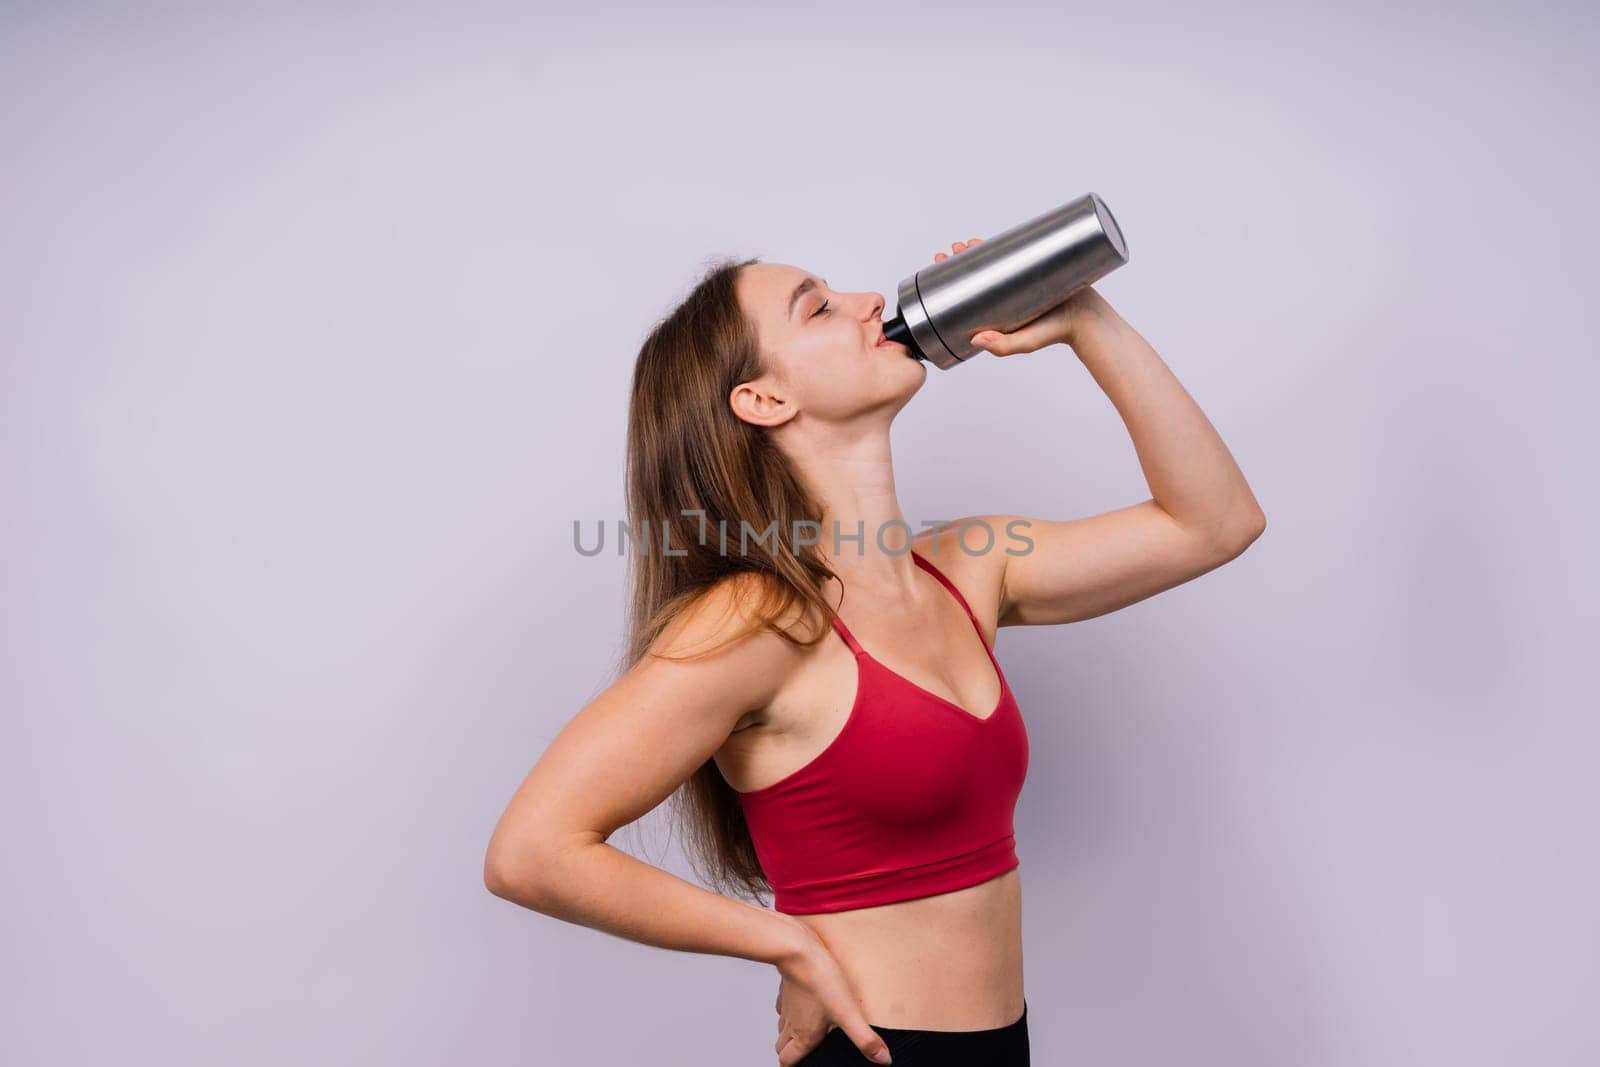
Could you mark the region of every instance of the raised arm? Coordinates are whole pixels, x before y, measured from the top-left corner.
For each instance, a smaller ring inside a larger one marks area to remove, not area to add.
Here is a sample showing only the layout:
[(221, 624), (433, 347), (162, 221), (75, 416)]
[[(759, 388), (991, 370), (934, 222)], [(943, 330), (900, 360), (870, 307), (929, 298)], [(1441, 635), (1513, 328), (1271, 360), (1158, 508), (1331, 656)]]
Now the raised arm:
[(1151, 345), (1090, 287), (1071, 300), (1054, 319), (1019, 331), (1015, 336), (987, 334), (976, 339), (999, 356), (1020, 353), (1057, 339), (1068, 342), (1124, 420), (1151, 493), (1147, 500), (1101, 514), (1068, 520), (1046, 520), (1013, 515), (978, 516), (996, 531), (999, 563), (988, 568), (1000, 585), (998, 625), (1041, 625), (1071, 622), (1108, 613), (1195, 578), (1240, 555), (1265, 530), (1265, 515), (1224, 442), (1203, 412)]

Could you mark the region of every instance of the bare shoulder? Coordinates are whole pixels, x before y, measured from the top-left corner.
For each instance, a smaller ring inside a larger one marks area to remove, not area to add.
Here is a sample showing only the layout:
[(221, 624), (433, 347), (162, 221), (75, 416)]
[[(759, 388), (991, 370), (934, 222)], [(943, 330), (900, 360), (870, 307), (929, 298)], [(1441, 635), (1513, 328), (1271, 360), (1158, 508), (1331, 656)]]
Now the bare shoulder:
[(738, 668), (772, 673), (767, 679), (776, 682), (798, 661), (792, 642), (784, 637), (782, 632), (794, 633), (804, 614), (803, 604), (791, 604), (779, 612), (778, 607), (786, 597), (778, 580), (758, 572), (741, 572), (722, 579), (696, 594), (690, 602), (667, 623), (642, 660), (697, 658), (710, 651), (711, 658), (728, 656), (739, 661)]
[(578, 710), (540, 756), (502, 816), (486, 859), (486, 875), (491, 887), (537, 887), (552, 858), (577, 845), (606, 840), (615, 830), (651, 811), (712, 757), (750, 709), (765, 707), (803, 658), (792, 642), (760, 624), (775, 601), (770, 580), (738, 574), (697, 593), (679, 610), (637, 662), (620, 678)]
[(997, 626), (1008, 554), (1026, 549), (1025, 531), (1012, 524), (1023, 520), (1009, 514), (978, 514), (956, 519), (914, 535), (912, 546), (955, 584), (985, 629), (992, 635)]

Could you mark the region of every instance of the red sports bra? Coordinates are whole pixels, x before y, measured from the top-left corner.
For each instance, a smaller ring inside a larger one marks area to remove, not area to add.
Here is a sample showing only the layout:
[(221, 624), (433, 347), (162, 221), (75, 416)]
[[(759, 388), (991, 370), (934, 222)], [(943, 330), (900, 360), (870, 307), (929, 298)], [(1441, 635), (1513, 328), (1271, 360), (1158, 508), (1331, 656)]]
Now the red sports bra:
[[(904, 678), (872, 658), (835, 615), (832, 622), (857, 659), (857, 695), (842, 730), (815, 759), (770, 786), (737, 794), (765, 877), (773, 890), (775, 911), (798, 914), (851, 910), (949, 892), (991, 879), (1020, 865), (1014, 849), (1013, 817), (1028, 766), (1028, 738), (1019, 708), (987, 641), (983, 644), (1001, 684), (1000, 698), (992, 713), (982, 719)], [(980, 625), (956, 587), (930, 562), (913, 552), (913, 558), (955, 596), (983, 641)]]

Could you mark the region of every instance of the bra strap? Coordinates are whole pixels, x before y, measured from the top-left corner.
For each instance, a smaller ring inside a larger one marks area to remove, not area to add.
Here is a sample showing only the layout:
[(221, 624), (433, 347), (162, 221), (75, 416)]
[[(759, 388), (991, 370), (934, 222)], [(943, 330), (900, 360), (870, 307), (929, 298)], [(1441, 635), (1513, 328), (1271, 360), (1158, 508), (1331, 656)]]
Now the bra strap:
[(855, 654), (859, 655), (863, 653), (863, 649), (839, 617), (835, 613), (831, 619), (833, 625), (843, 639)]
[[(960, 591), (943, 573), (928, 560), (913, 550), (911, 554), (915, 562), (935, 577), (954, 597), (966, 613), (982, 641), (983, 637), (981, 625)], [(831, 618), (832, 624), (854, 653), (863, 654), (864, 650), (839, 617), (834, 613)], [(988, 651), (988, 643), (983, 641), (986, 651)]]
[(960, 604), (982, 637), (982, 628), (967, 602), (953, 582), (948, 579), (931, 561), (913, 551), (912, 555), (915, 561), (936, 578), (939, 582), (945, 586)]

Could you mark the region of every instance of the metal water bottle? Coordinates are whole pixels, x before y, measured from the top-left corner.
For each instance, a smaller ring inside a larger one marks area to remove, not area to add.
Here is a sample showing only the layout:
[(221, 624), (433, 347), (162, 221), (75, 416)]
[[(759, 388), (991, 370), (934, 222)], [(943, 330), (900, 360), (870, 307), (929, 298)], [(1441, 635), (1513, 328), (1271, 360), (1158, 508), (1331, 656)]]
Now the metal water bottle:
[(1096, 281), (1128, 261), (1127, 245), (1107, 205), (1092, 192), (916, 272), (899, 283), (897, 313), (884, 321), (885, 336), (906, 346), (909, 356), (925, 360), (944, 370), (955, 367), (978, 351), (967, 339), (980, 330), (1012, 331), (1041, 316), (1081, 288)]

